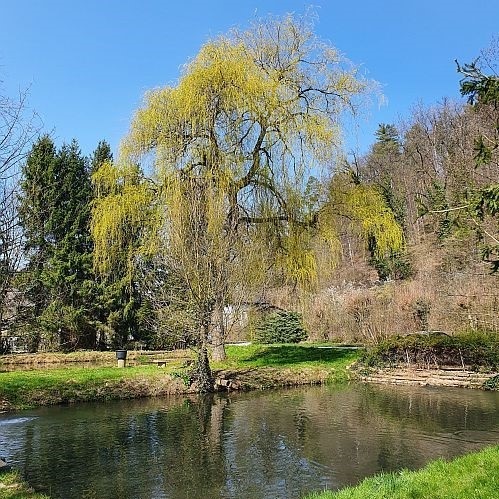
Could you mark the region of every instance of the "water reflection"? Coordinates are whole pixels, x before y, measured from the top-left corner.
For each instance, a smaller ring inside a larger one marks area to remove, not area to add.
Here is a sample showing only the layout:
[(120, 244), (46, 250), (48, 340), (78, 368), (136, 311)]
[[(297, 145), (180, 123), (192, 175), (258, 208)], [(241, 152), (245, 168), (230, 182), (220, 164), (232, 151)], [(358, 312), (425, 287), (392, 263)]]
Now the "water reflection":
[(0, 417), (0, 451), (23, 472), (32, 485), (56, 498), (186, 498), (190, 497), (223, 498), (301, 497), (311, 490), (342, 487), (382, 470), (395, 470), (403, 467), (416, 468), (437, 457), (452, 457), (499, 441), (499, 394), (479, 391), (354, 385), (342, 388), (322, 387), (218, 396), (172, 398), (48, 408)]

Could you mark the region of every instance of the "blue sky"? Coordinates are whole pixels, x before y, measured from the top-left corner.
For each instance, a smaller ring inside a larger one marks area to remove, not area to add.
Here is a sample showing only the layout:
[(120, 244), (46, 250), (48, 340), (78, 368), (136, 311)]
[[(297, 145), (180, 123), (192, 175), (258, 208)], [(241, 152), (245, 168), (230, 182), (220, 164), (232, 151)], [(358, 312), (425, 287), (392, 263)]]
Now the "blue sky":
[(128, 128), (133, 111), (138, 107), (145, 90), (177, 81), (182, 63), (195, 56), (201, 45), (209, 39), (236, 26), (244, 28), (251, 20), (269, 14), (280, 15), (288, 12), (303, 13), (312, 5), (319, 17), (314, 30), (321, 38), (329, 41), (380, 84), (387, 102), (383, 107), (373, 104), (368, 114), (346, 138), (349, 149), (367, 150), (379, 122), (390, 123), (409, 116), (411, 110), (419, 101), (430, 106), (445, 97), (460, 99), (454, 59), (468, 63), (499, 34), (499, 0), (423, 0), (413, 1), (377, 0), (251, 1), (235, 1), (101, 0), (1, 0), (0, 69), (1, 90), (11, 96), (21, 88), (30, 87), (30, 104), (42, 118), (45, 131), (51, 131), (58, 144), (76, 138), (85, 154), (91, 154), (100, 139), (106, 139), (115, 151)]

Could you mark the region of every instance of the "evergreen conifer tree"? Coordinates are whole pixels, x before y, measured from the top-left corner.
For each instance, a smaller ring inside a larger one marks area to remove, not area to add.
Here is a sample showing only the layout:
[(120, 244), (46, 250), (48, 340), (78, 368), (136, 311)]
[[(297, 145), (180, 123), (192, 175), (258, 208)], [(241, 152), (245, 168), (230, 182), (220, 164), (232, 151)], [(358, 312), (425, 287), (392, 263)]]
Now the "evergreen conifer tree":
[(37, 320), (48, 305), (48, 295), (43, 275), (46, 265), (52, 254), (53, 242), (49, 232), (48, 223), (49, 217), (52, 207), (50, 196), (56, 158), (56, 149), (54, 143), (48, 135), (43, 135), (33, 146), (22, 169), (21, 194), (19, 208), (20, 224), (23, 230), (25, 243), (24, 248), (26, 254), (27, 262), (21, 285), (26, 301), (31, 304), (22, 314), (30, 325), (28, 339), (28, 346), (31, 351), (36, 351), (40, 340), (40, 330)]
[(90, 170), (91, 175), (96, 172), (100, 166), (106, 162), (113, 162), (113, 156), (110, 145), (104, 140), (100, 140), (96, 148), (91, 157)]
[(97, 291), (92, 272), (92, 242), (89, 231), (90, 204), (92, 199), (92, 191), (89, 173), (88, 162), (82, 155), (77, 143), (74, 139), (69, 145), (64, 144), (58, 152), (54, 166), (53, 182), (49, 192), (52, 202), (52, 208), (47, 222), (52, 239), (53, 251), (44, 271), (44, 280), (50, 292), (50, 302), (41, 317), (45, 327), (57, 334), (62, 348), (91, 348), (95, 346), (95, 323), (93, 319), (95, 300)]
[(30, 316), (34, 330), (38, 331), (32, 342), (32, 350), (37, 349), (41, 330), (51, 333), (50, 337), (54, 343), (64, 349), (94, 347), (96, 334), (95, 307), (97, 292), (92, 270), (92, 242), (89, 231), (90, 206), (92, 195), (88, 161), (83, 156), (76, 141), (63, 145), (58, 152), (49, 136), (44, 136), (33, 146), (23, 171), (23, 176), (20, 214), (26, 240), (27, 264), (25, 283), (26, 296), (32, 305)]

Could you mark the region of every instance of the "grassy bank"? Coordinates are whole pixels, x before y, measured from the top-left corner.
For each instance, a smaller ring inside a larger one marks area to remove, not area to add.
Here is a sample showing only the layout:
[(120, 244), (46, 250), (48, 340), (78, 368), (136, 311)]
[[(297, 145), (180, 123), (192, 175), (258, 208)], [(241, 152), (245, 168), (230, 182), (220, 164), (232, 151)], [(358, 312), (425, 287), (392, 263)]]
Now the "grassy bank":
[[(141, 365), (119, 369), (115, 367), (76, 367), (70, 364), (63, 368), (4, 372), (0, 374), (0, 410), (13, 410), (45, 405), (86, 401), (102, 401), (116, 399), (158, 396), (175, 393), (188, 393), (196, 391), (195, 385), (188, 386), (189, 368), (183, 366), (185, 359), (178, 359), (175, 353), (163, 370), (151, 365)], [(358, 358), (359, 352), (341, 349), (323, 348), (311, 345), (249, 345), (245, 346), (228, 346), (228, 360), (213, 365), (214, 375), (219, 378), (230, 379), (234, 388), (243, 389), (265, 388), (346, 380), (348, 376), (347, 367)]]
[(8, 472), (0, 473), (0, 499), (49, 499), (48, 496), (36, 493), (22, 480), (18, 472), (14, 471), (10, 471)]
[(139, 366), (123, 369), (119, 369), (115, 367), (70, 367), (63, 368), (0, 373), (0, 408), (4, 410), (24, 409), (37, 406), (86, 401), (104, 401), (114, 399), (134, 398), (172, 393), (179, 393), (186, 390), (183, 384), (177, 379), (173, 379), (166, 375), (164, 371), (158, 369), (153, 366)]
[(257, 389), (298, 385), (348, 381), (350, 374), (348, 367), (358, 359), (361, 354), (357, 351), (323, 346), (303, 345), (260, 345), (256, 344), (243, 347), (237, 346), (227, 346), (227, 360), (220, 363), (214, 363), (213, 367), (217, 376), (234, 379), (242, 389)]
[(449, 462), (441, 460), (432, 462), (419, 471), (412, 472), (405, 470), (398, 473), (387, 473), (366, 479), (358, 486), (344, 489), (337, 492), (326, 492), (309, 495), (307, 499), (386, 499), (390, 498), (405, 499), (449, 499), (494, 499), (498, 497), (499, 485), (499, 445), (481, 451), (461, 457)]
[(394, 336), (380, 342), (375, 346), (366, 351), (361, 360), (364, 365), (371, 367), (392, 367), (402, 364), (411, 364), (418, 367), (424, 367), (454, 366), (476, 370), (495, 371), (499, 369), (499, 336), (496, 332), (480, 331), (473, 331), (452, 336), (439, 332), (433, 332), (407, 335), (403, 336)]

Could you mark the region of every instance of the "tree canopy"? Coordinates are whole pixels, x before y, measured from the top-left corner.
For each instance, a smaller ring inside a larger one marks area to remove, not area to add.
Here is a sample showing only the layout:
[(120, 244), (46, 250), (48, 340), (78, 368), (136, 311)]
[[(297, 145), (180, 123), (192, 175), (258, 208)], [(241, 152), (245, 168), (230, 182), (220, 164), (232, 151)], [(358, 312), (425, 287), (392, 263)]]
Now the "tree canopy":
[[(132, 230), (140, 237), (141, 247), (135, 246), (127, 262), (134, 265), (163, 249), (167, 266), (184, 280), (199, 328), (199, 359), (201, 384), (208, 378), (207, 340), (223, 345), (223, 338), (215, 339), (223, 327), (217, 319), (237, 289), (252, 281), (259, 281), (272, 266), (282, 270), (284, 278), (296, 284), (311, 282), (317, 274), (315, 249), (322, 244), (335, 246), (337, 237), (325, 210), (312, 210), (306, 200), (306, 188), (309, 175), (331, 165), (341, 140), (340, 123), (343, 110), (355, 111), (360, 97), (369, 90), (369, 84), (335, 48), (317, 39), (308, 23), (290, 16), (257, 23), (245, 32), (235, 30), (204, 45), (197, 56), (186, 65), (177, 84), (147, 92), (144, 104), (136, 113), (117, 164), (106, 164), (93, 175), (100, 196), (94, 206), (92, 230), (95, 241), (95, 265), (103, 272), (109, 271)], [(379, 251), (383, 251), (397, 236), (379, 238)], [(137, 164), (150, 175), (137, 182)], [(376, 221), (365, 222), (365, 231), (375, 230)], [(363, 211), (356, 196), (352, 196), (354, 209)]]
[[(458, 71), (462, 76), (460, 83), (461, 95), (468, 97), (468, 102), (477, 111), (489, 116), (494, 128), (482, 129), (475, 139), (474, 150), (477, 167), (492, 165), (499, 168), (499, 75), (493, 70), (499, 62), (499, 39), (495, 39), (488, 55), (484, 54), (471, 63), (461, 65), (456, 61)], [(487, 215), (494, 217), (499, 216), (499, 183), (492, 183), (476, 193), (473, 205), (475, 215), (483, 222)], [(499, 235), (488, 230), (482, 226), (481, 228), (487, 242), (483, 245), (483, 252), (484, 258), (491, 262), (493, 271), (499, 271)], [(493, 72), (487, 75), (482, 65), (488, 66)]]
[(32, 303), (30, 320), (31, 338), (31, 348), (36, 349), (41, 338), (38, 332), (42, 329), (50, 334), (45, 339), (47, 345), (68, 349), (79, 347), (90, 348), (95, 347), (96, 330), (95, 309), (97, 290), (92, 269), (92, 255), (93, 245), (89, 230), (90, 205), (92, 193), (87, 161), (75, 140), (57, 150), (51, 138), (45, 134), (33, 145), (23, 169), (20, 198), (20, 221), (24, 230), (27, 267), (23, 287), (27, 299)]

